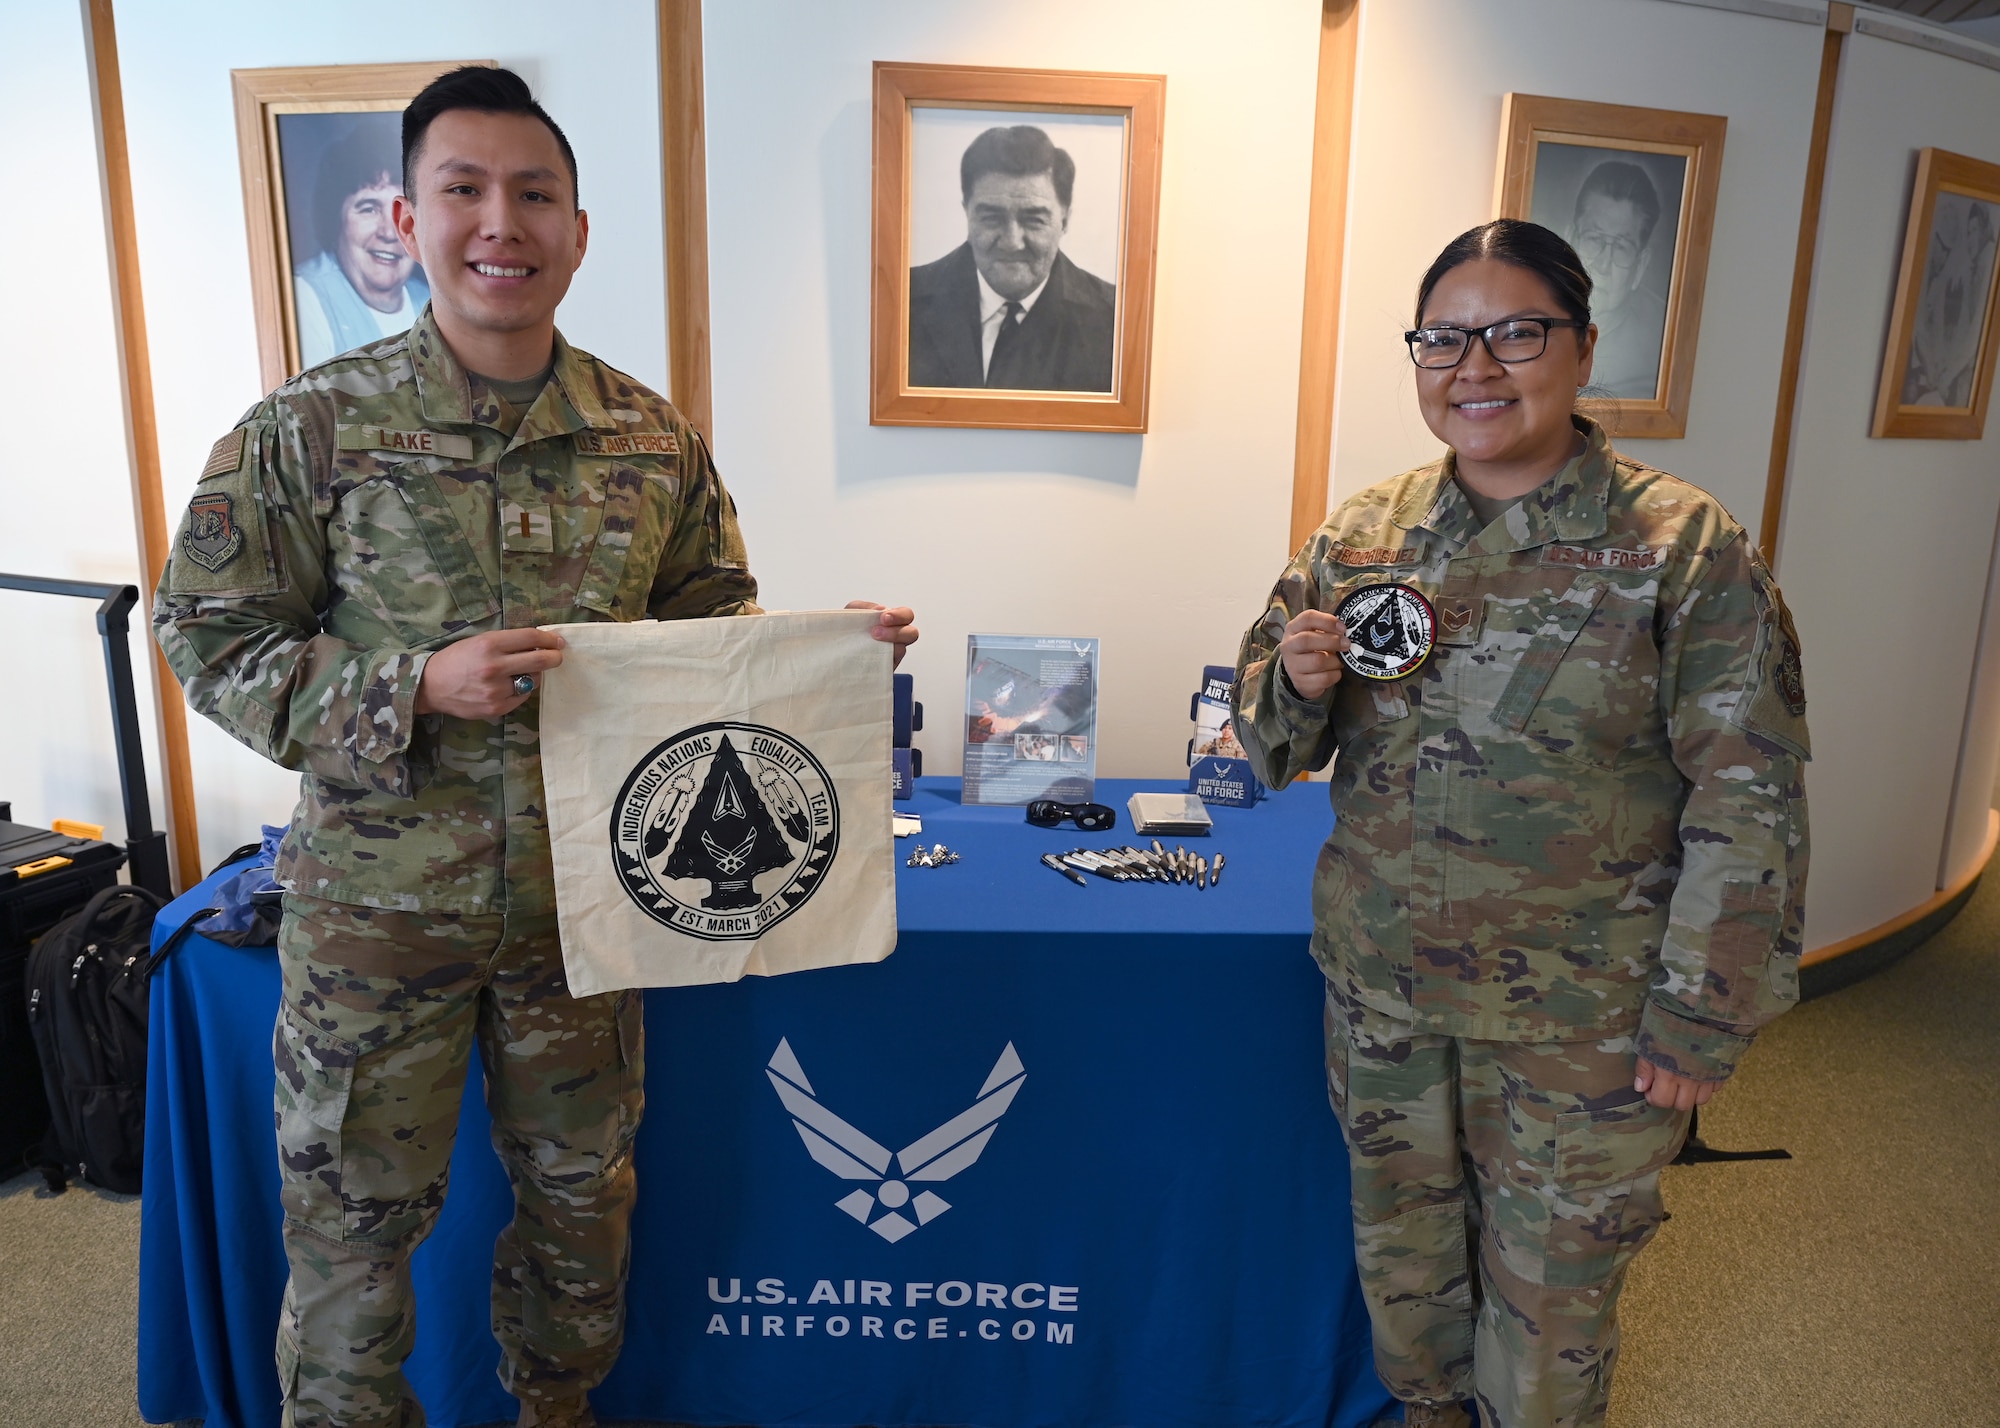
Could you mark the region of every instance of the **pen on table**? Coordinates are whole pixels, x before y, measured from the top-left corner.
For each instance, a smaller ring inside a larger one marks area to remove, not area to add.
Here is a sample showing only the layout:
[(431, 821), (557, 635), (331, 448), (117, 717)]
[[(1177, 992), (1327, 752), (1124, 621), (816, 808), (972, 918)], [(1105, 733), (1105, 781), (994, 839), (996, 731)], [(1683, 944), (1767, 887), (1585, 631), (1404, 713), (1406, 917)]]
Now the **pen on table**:
[(1087, 887), (1087, 880), (1068, 866), (1053, 854), (1046, 854), (1041, 856), (1041, 862), (1046, 866), (1060, 873), (1077, 885)]

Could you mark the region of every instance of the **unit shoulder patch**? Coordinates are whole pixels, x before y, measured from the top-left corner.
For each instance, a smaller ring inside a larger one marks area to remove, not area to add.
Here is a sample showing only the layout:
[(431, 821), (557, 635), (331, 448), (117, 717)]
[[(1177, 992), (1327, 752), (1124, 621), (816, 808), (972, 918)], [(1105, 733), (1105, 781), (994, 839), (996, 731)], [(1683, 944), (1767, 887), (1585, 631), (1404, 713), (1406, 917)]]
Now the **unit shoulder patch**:
[(575, 450), (582, 455), (677, 455), (679, 451), (677, 435), (671, 431), (612, 434), (590, 431), (575, 433)]
[(236, 520), (233, 495), (225, 492), (198, 493), (190, 502), (186, 523), (181, 536), (181, 549), (186, 558), (211, 573), (218, 572), (238, 558), (244, 547), (243, 533)]

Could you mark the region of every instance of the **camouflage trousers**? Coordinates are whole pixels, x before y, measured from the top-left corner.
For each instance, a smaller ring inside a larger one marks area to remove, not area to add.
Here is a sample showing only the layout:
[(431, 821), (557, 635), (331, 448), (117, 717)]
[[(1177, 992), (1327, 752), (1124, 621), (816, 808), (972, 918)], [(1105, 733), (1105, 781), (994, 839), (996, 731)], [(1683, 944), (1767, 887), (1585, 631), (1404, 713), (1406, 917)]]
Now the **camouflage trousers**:
[(1687, 1131), (1687, 1113), (1652, 1108), (1633, 1088), (1634, 1050), (1631, 1036), (1588, 1042), (1491, 1043), (1424, 1033), (1329, 989), (1326, 1012), (1328, 1091), (1349, 1147), (1357, 1265), (1371, 1317), (1378, 1374), (1402, 1401), (1441, 1404), (1477, 1399), (1484, 1428), (1586, 1428), (1603, 1423), (1618, 1344), (1617, 1301), (1630, 1260), (1663, 1223), (1659, 1173), (1678, 1151)]
[(417, 1328), (409, 1261), (442, 1207), (470, 1053), (478, 1045), (495, 1143), (513, 1185), (516, 1217), (497, 1240), (490, 1305), (503, 1385), (522, 1400), (573, 1400), (608, 1374), (621, 1345), (635, 1180), (631, 1149), (644, 1098), (640, 994), (570, 997), (552, 918), (399, 913), (288, 895), (279, 940), (284, 996), (274, 1038), (276, 1122), (289, 1279), (276, 1340), (286, 1428), (374, 1425), (421, 1428), (425, 1417), (402, 1372)]

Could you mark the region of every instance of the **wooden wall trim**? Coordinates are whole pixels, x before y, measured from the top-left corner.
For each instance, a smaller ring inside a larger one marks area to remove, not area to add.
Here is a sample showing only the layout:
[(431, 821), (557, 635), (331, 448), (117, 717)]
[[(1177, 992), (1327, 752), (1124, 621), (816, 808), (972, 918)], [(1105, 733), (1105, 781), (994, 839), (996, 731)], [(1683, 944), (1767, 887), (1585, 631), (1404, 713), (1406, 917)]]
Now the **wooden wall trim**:
[(164, 503), (156, 422), (112, 0), (83, 0), (85, 40), (88, 54), (110, 254), (112, 290), (142, 581), (138, 631), (152, 657), (158, 742), (163, 763), (164, 817), (175, 889), (186, 889), (202, 875), (184, 700), (178, 682), (150, 634), (150, 599), (165, 567), (170, 541)]
[(1828, 9), (1792, 284), (1758, 546), (1768, 566), (1776, 569), (1798, 396), (1799, 378), (1810, 298), (1842, 44), (1854, 24), (1854, 5), (1833, 2)]
[(1360, 0), (1322, 0), (1309, 217), (1289, 551), (1298, 550), (1326, 518), (1337, 364)]
[(670, 399), (706, 440), (713, 444), (701, 0), (657, 0), (663, 137), (663, 188)]

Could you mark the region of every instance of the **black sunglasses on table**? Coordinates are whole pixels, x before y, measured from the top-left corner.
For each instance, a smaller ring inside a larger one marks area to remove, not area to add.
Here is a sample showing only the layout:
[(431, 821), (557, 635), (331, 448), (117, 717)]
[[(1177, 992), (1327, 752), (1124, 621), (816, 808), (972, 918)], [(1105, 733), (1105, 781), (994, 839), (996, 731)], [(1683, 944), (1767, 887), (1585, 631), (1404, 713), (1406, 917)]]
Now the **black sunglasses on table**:
[(1072, 819), (1079, 830), (1090, 832), (1105, 831), (1116, 826), (1116, 812), (1111, 807), (1096, 803), (1069, 804), (1053, 800), (1035, 800), (1026, 805), (1026, 821), (1036, 827), (1055, 828)]

